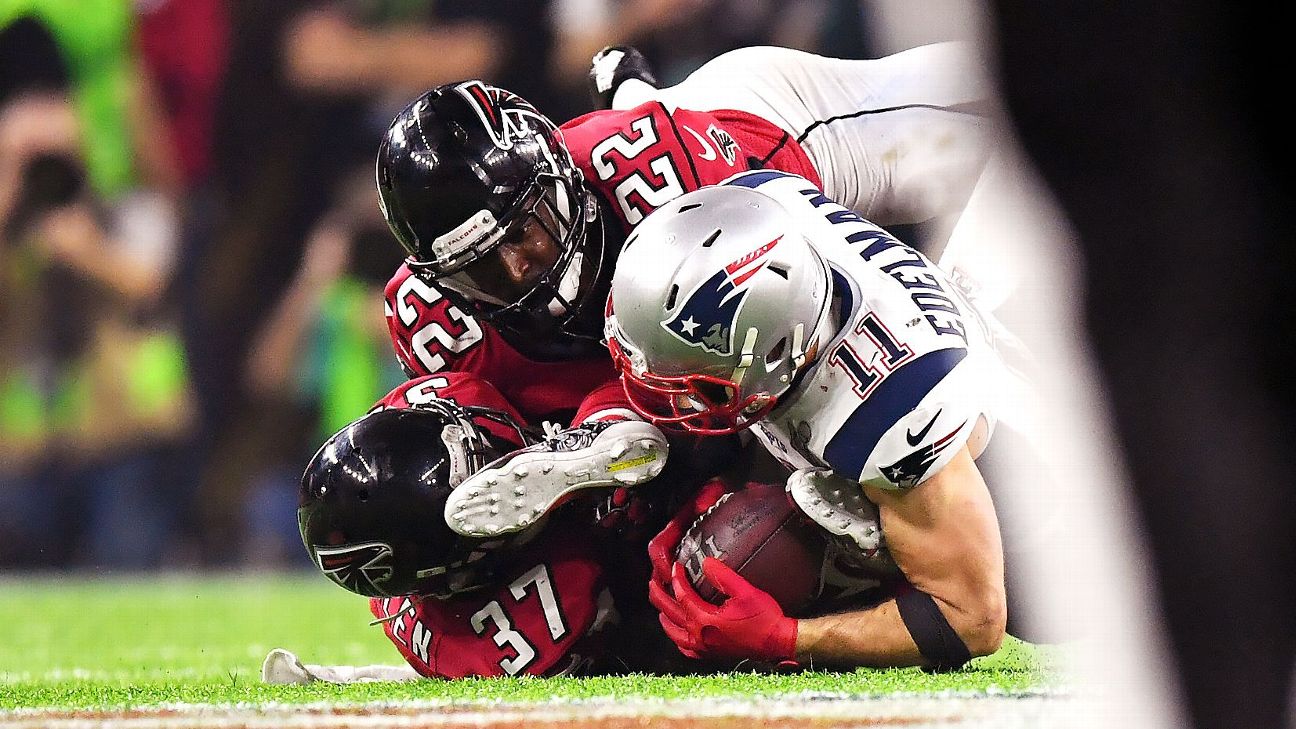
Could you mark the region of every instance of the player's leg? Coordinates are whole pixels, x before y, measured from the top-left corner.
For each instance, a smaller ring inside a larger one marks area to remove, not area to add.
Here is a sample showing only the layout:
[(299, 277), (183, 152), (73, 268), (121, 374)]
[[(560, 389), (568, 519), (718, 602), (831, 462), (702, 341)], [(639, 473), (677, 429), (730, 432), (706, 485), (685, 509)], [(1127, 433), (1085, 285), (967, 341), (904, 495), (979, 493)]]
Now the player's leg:
[(955, 42), (921, 46), (878, 59), (858, 60), (830, 58), (785, 48), (753, 47), (724, 53), (701, 67), (678, 85), (657, 91), (655, 96), (668, 106), (703, 110), (734, 109), (757, 115), (790, 132), (803, 147), (822, 180), (828, 196), (880, 224), (917, 223), (961, 207), (986, 159), (990, 131), (984, 106), (991, 95), (989, 77), (968, 46)]

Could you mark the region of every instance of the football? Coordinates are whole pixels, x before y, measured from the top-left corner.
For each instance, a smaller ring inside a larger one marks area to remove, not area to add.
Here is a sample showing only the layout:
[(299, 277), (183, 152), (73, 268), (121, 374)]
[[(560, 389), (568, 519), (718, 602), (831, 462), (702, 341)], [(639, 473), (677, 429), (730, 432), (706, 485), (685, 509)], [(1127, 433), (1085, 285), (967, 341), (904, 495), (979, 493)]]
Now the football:
[(717, 558), (757, 587), (773, 596), (788, 616), (800, 616), (817, 597), (821, 586), (821, 574), (827, 546), (827, 535), (796, 508), (781, 485), (750, 483), (741, 490), (728, 493), (693, 523), (680, 542), (677, 557), (700, 596), (712, 603), (722, 603), (724, 595), (702, 575), (703, 557)]

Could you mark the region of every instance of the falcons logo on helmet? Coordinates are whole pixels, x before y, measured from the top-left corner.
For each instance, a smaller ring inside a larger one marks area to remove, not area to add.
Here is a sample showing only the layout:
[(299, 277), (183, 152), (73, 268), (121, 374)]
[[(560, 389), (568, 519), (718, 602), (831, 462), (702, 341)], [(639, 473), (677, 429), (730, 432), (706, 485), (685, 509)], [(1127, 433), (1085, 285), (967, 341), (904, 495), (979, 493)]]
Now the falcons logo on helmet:
[(379, 585), (389, 580), (393, 573), (392, 561), (393, 553), (391, 546), (379, 541), (333, 547), (318, 547), (314, 550), (317, 564), (325, 575), (343, 588), (365, 595), (382, 595), (387, 593)]
[(782, 240), (780, 236), (725, 266), (688, 293), (679, 313), (660, 325), (677, 338), (692, 346), (699, 347), (719, 355), (730, 355), (733, 350), (733, 328), (748, 291), (743, 285), (768, 263), (767, 254)]
[(528, 102), (508, 91), (474, 80), (458, 84), (454, 88), (473, 108), (496, 147), (507, 150), (512, 148), (514, 140), (532, 135), (529, 127), (521, 121), (521, 116), (528, 115), (538, 118), (543, 118)]

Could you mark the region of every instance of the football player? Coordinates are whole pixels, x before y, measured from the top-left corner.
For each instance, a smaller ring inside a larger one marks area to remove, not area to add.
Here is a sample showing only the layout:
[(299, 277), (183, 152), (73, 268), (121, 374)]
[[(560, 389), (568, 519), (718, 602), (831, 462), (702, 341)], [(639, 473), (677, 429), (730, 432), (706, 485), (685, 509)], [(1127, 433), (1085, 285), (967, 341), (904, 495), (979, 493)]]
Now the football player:
[(1006, 632), (1003, 548), (994, 506), (974, 459), (982, 453), (997, 422), (996, 406), (1022, 385), (998, 357), (992, 342), (996, 329), (947, 275), (927, 258), (854, 212), (829, 200), (811, 180), (779, 171), (751, 171), (668, 202), (641, 224), (622, 251), (608, 306), (607, 339), (633, 408), (658, 425), (709, 435), (748, 430), (793, 472), (786, 487), (800, 508), (831, 533), (851, 539), (863, 550), (877, 549), (876, 504), (889, 552), (913, 588), (870, 609), (800, 620), (785, 617), (773, 599), (712, 558), (703, 568), (729, 599), (718, 607), (703, 601), (668, 559), (680, 530), (667, 530), (649, 546), (656, 566), (649, 594), (667, 631), (685, 655), (813, 662), (817, 665), (951, 667), (997, 650)]
[[(369, 597), (372, 614), (413, 670), (388, 666), (306, 666), (288, 651), (272, 650), (262, 669), (269, 682), (396, 680), (418, 677), (457, 678), (476, 676), (574, 674), (645, 665), (638, 657), (607, 645), (610, 630), (621, 618), (615, 598), (625, 575), (640, 574), (633, 591), (641, 593), (647, 569), (640, 544), (636, 560), (613, 557), (620, 543), (594, 531), (587, 518), (564, 527), (551, 523), (499, 538), (467, 538), (448, 530), (442, 515), (446, 498), (469, 475), (500, 455), (539, 439), (494, 387), (470, 373), (450, 373), (413, 379), (392, 391), (370, 412), (329, 438), (310, 461), (301, 480), (298, 517), (302, 539), (316, 567), (342, 588)], [(617, 563), (614, 574), (603, 565)]]
[[(753, 48), (722, 55), (673, 88), (654, 90), (642, 58), (629, 49), (607, 49), (595, 59), (594, 89), (613, 110), (596, 111), (557, 127), (526, 101), (507, 91), (475, 80), (438, 87), (418, 98), (394, 119), (378, 151), (377, 180), (384, 216), (409, 257), (386, 288), (386, 315), (398, 355), (412, 376), (450, 370), (472, 371), (497, 385), (528, 419), (571, 423), (576, 431), (541, 444), (473, 477), (446, 505), (450, 524), (461, 535), (490, 536), (523, 530), (578, 487), (637, 484), (659, 474), (669, 446), (664, 435), (625, 419), (635, 417), (624, 402), (601, 338), (603, 308), (619, 253), (633, 227), (655, 208), (687, 192), (747, 169), (766, 168), (795, 172), (865, 214), (888, 223), (917, 222), (958, 207), (987, 155), (988, 122), (974, 110), (989, 94), (965, 46), (950, 43), (926, 46), (874, 61), (846, 61), (784, 49)], [(503, 499), (519, 481), (527, 484), (522, 497)]]

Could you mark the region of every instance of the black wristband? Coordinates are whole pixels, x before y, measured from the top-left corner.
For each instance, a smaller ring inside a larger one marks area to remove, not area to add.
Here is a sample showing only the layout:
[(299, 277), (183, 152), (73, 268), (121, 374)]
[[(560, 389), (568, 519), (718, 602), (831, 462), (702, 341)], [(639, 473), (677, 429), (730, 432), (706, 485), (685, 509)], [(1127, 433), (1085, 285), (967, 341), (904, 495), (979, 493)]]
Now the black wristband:
[(895, 598), (901, 618), (923, 657), (931, 663), (933, 668), (944, 670), (959, 668), (971, 660), (971, 654), (963, 640), (951, 626), (931, 596), (915, 589), (904, 591)]

